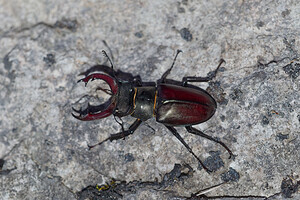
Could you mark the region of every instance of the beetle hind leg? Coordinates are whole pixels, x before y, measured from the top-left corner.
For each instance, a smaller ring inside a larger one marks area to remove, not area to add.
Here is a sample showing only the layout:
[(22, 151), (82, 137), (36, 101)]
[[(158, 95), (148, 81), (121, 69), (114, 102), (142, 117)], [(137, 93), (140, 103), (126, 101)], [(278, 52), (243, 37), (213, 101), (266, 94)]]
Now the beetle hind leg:
[(200, 158), (196, 156), (196, 155), (184, 140), (179, 134), (175, 128), (171, 126), (166, 126), (172, 133), (186, 148), (198, 161), (203, 168), (203, 169), (209, 173), (212, 172), (212, 171), (208, 169), (200, 159)]
[(233, 159), (235, 156), (232, 152), (223, 142), (216, 138), (210, 136), (197, 129), (190, 126), (186, 126), (187, 131), (190, 133), (203, 137), (207, 139), (215, 142), (219, 144), (225, 148), (230, 155), (229, 158), (230, 160), (231, 156)]
[(137, 119), (129, 128), (128, 130), (120, 132), (115, 134), (111, 134), (109, 137), (102, 141), (94, 145), (88, 145), (89, 150), (107, 141), (111, 141), (121, 139), (126, 137), (134, 133), (134, 132), (139, 126), (142, 122), (140, 119)]

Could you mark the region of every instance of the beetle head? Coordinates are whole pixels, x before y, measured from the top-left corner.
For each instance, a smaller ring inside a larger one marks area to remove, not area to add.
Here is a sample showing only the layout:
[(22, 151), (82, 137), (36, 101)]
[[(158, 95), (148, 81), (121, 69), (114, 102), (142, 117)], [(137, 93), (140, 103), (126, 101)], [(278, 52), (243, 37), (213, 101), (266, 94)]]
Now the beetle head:
[(90, 79), (92, 81), (96, 79), (99, 79), (104, 81), (109, 85), (111, 93), (111, 96), (108, 101), (102, 104), (95, 106), (88, 104), (87, 108), (83, 110), (80, 108), (79, 110), (72, 108), (74, 112), (78, 114), (79, 115), (76, 115), (72, 113), (73, 117), (74, 117), (80, 120), (87, 121), (99, 119), (107, 117), (112, 114), (114, 113), (117, 104), (117, 100), (118, 90), (119, 88), (117, 80), (109, 75), (100, 73), (95, 73), (88, 75), (84, 78), (79, 80), (78, 82), (84, 82), (86, 86)]

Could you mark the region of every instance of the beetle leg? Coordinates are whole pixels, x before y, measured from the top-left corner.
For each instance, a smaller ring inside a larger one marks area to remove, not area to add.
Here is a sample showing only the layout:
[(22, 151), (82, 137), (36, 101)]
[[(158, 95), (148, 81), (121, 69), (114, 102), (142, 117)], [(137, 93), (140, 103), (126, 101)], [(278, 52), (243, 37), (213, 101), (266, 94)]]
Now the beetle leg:
[(205, 77), (193, 77), (187, 76), (189, 77), (183, 77), (182, 82), (183, 86), (186, 86), (188, 82), (206, 82), (210, 81), (214, 78), (215, 78), (218, 71), (220, 67), (225, 61), (224, 59), (221, 59), (219, 64), (216, 69), (217, 70), (215, 70), (211, 72)]
[(235, 157), (231, 150), (221, 141), (219, 139), (211, 137), (212, 136), (207, 135), (201, 131), (197, 129), (190, 126), (186, 126), (187, 131), (190, 133), (203, 137), (207, 139), (215, 142), (223, 146), (228, 152), (230, 154), (229, 159), (232, 157), (234, 158)]
[(108, 138), (94, 145), (88, 145), (88, 148), (91, 149), (95, 147), (96, 146), (100, 145), (105, 142), (109, 140), (110, 141), (121, 139), (126, 137), (134, 133), (134, 132), (139, 126), (142, 122), (140, 119), (137, 119), (129, 128), (128, 130), (120, 132), (115, 134), (111, 134)]
[(122, 121), (121, 117), (118, 117), (121, 122), (120, 122), (117, 120), (115, 115), (114, 114), (114, 118), (117, 123), (121, 126), (122, 130), (122, 132), (124, 132), (123, 119)]
[(179, 134), (175, 128), (171, 126), (166, 126), (179, 141), (184, 145), (187, 149), (198, 161), (201, 165), (208, 173), (212, 172), (212, 171), (208, 169), (200, 159), (201, 158), (198, 158), (192, 150), (184, 140)]
[(172, 69), (175, 63), (177, 57), (180, 52), (183, 52), (181, 50), (177, 50), (177, 52), (174, 59), (172, 64), (170, 68), (163, 74), (161, 78), (161, 82), (164, 83), (167, 76), (168, 76)]

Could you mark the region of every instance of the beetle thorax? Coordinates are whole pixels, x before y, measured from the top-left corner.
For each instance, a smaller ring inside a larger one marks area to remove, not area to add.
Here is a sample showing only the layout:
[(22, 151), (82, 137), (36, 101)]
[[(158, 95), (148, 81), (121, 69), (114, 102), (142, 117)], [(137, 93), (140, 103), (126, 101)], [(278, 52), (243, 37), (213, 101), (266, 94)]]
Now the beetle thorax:
[(152, 117), (154, 113), (154, 106), (156, 98), (156, 87), (152, 86), (145, 86), (143, 87), (134, 87), (135, 91), (133, 100), (133, 104), (134, 110), (132, 114), (133, 117), (140, 119), (143, 121), (144, 121)]

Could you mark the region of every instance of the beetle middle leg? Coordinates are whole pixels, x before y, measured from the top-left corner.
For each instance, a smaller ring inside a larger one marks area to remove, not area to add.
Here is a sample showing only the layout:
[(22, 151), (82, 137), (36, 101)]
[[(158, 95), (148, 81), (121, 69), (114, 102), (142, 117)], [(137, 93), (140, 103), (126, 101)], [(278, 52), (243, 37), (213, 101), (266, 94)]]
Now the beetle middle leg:
[(170, 73), (174, 65), (177, 58), (178, 54), (182, 52), (183, 51), (178, 49), (172, 64), (170, 68), (162, 75), (161, 79), (160, 79), (163, 84), (166, 80), (166, 78)]
[(206, 82), (210, 81), (214, 78), (215, 78), (218, 71), (220, 67), (225, 61), (224, 59), (221, 59), (219, 64), (215, 70), (210, 73), (210, 74), (205, 77), (194, 77), (186, 76), (188, 77), (183, 77), (182, 82), (183, 86), (186, 86), (188, 82)]
[(209, 173), (212, 172), (212, 171), (208, 169), (200, 159), (200, 158), (196, 156), (196, 155), (184, 140), (179, 134), (175, 128), (171, 126), (166, 126), (178, 140), (182, 143), (193, 156), (197, 159), (200, 164), (205, 170), (206, 171)]
[(108, 138), (94, 145), (88, 145), (88, 148), (91, 149), (95, 147), (96, 146), (100, 145), (105, 142), (109, 140), (110, 141), (121, 139), (126, 137), (134, 133), (134, 132), (139, 126), (142, 122), (140, 119), (137, 119), (129, 128), (128, 130), (120, 132), (115, 134), (111, 134)]
[(228, 152), (230, 154), (229, 159), (232, 157), (234, 158), (234, 154), (232, 152), (223, 142), (218, 139), (215, 138), (208, 135), (207, 135), (201, 131), (197, 129), (192, 127), (193, 126), (186, 126), (187, 131), (190, 133), (203, 137), (207, 139), (215, 142), (219, 144), (225, 148)]

